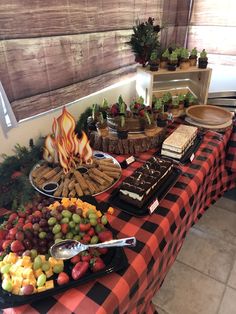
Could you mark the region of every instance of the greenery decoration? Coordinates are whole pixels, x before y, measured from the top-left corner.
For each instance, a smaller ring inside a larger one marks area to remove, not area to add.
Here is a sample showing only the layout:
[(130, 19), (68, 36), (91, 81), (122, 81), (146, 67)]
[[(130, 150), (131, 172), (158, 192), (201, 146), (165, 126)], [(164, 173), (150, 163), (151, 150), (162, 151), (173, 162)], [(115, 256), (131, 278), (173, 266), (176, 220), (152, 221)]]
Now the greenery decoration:
[(76, 133), (81, 134), (82, 130), (86, 132), (87, 134), (88, 130), (88, 122), (87, 120), (89, 116), (92, 116), (92, 111), (94, 110), (90, 107), (88, 108), (80, 115), (79, 119), (76, 124), (76, 128), (75, 129)]
[(155, 50), (160, 52), (160, 44), (158, 34), (162, 28), (158, 25), (154, 25), (154, 18), (149, 17), (147, 22), (142, 22), (142, 23), (138, 20), (133, 28), (133, 34), (131, 35), (131, 39), (128, 43), (131, 47), (132, 51), (135, 55), (135, 61), (145, 66), (149, 60), (152, 52)]
[(24, 146), (16, 145), (14, 150), (15, 154), (11, 156), (2, 155), (3, 161), (0, 165), (0, 207), (5, 207), (9, 209), (16, 208), (21, 205), (32, 199), (36, 192), (31, 185), (29, 181), (28, 176), (30, 172), (33, 167), (42, 157), (42, 144), (39, 139), (35, 146), (32, 139), (28, 148)]

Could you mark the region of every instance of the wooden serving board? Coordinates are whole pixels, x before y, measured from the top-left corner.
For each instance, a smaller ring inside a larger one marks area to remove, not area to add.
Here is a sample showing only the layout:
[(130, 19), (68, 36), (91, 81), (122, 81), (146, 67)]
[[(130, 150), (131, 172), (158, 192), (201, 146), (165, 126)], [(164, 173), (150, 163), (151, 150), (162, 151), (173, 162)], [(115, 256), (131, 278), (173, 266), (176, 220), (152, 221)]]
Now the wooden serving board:
[(128, 139), (118, 139), (116, 132), (109, 132), (109, 135), (107, 137), (103, 137), (99, 136), (97, 132), (92, 132), (90, 135), (90, 144), (95, 150), (99, 150), (105, 152), (117, 154), (117, 155), (122, 154), (133, 154), (137, 153), (144, 152), (152, 148), (156, 148), (164, 141), (166, 132), (166, 128), (157, 128), (156, 134), (150, 138), (143, 133), (132, 133), (128, 134)]

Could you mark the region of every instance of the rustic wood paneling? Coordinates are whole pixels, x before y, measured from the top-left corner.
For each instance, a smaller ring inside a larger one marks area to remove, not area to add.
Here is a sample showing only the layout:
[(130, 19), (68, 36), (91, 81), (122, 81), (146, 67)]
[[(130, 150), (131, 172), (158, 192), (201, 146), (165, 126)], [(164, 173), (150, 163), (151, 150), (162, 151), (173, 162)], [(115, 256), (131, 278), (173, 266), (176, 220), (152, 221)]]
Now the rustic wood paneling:
[(11, 103), (13, 109), (16, 116), (18, 120), (32, 116), (63, 105), (85, 96), (108, 86), (114, 83), (124, 79), (132, 76), (136, 71), (136, 65), (130, 65), (101, 75), (97, 77), (91, 78), (85, 81), (80, 82), (49, 92), (44, 93), (20, 100), (15, 101)]
[(63, 36), (29, 39), (19, 39), (2, 41), (3, 46), (4, 45), (9, 76), (12, 83), (13, 93), (13, 100), (24, 98), (56, 89), (105, 73), (124, 66), (133, 62), (133, 56), (128, 45), (126, 43), (130, 37), (131, 31), (115, 31), (99, 33)]

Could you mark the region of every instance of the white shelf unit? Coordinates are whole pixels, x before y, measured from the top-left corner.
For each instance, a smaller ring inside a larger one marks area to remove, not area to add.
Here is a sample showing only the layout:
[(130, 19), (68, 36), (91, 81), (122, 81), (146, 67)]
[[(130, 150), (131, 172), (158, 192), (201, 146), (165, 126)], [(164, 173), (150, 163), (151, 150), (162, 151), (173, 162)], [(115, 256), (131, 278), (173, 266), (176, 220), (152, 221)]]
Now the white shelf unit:
[(198, 99), (199, 104), (207, 104), (208, 92), (211, 78), (212, 68), (200, 69), (196, 67), (192, 67), (188, 70), (182, 70), (178, 68), (176, 71), (160, 70), (154, 72), (149, 70), (147, 68), (137, 67), (136, 91), (137, 95), (143, 97), (145, 101), (145, 104), (151, 106), (152, 100), (153, 95), (160, 97), (168, 91), (174, 96), (181, 93), (185, 93), (189, 91), (195, 95)]

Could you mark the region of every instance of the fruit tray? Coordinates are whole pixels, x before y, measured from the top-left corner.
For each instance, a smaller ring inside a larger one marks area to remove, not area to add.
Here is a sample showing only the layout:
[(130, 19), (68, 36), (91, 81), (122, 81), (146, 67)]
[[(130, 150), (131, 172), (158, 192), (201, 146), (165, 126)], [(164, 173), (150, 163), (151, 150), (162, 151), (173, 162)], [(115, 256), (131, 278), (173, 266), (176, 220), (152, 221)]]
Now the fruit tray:
[[(70, 281), (66, 284), (59, 286), (56, 282), (56, 280), (54, 280), (54, 288), (41, 292), (29, 295), (16, 295), (8, 292), (4, 290), (0, 286), (0, 309), (15, 307), (25, 304), (29, 304), (35, 302), (62, 292), (67, 290), (73, 287), (76, 287), (105, 275), (122, 269), (128, 267), (128, 262), (125, 254), (123, 248), (118, 247), (109, 249), (107, 253), (101, 256), (105, 264), (105, 268), (101, 270), (94, 273), (89, 269), (84, 276), (77, 280), (71, 279), (71, 269), (75, 266), (68, 261), (64, 261), (64, 270), (70, 277)], [(105, 212), (109, 206), (108, 204), (103, 202), (99, 203), (92, 196), (87, 196), (82, 199), (85, 201), (96, 206), (98, 210)], [(109, 225), (105, 225), (107, 229), (113, 231)], [(53, 279), (56, 279), (57, 275), (54, 274), (52, 278)], [(0, 218), (0, 223), (4, 221), (3, 217)]]
[(159, 203), (165, 196), (174, 184), (177, 182), (178, 178), (182, 172), (179, 168), (175, 167), (174, 167), (172, 172), (171, 174), (162, 185), (148, 201), (140, 208), (138, 208), (126, 202), (119, 197), (119, 188), (118, 188), (113, 191), (111, 196), (109, 200), (109, 203), (113, 206), (133, 216), (139, 217), (143, 217), (153, 213), (155, 211), (159, 212), (158, 211), (158, 207)]

